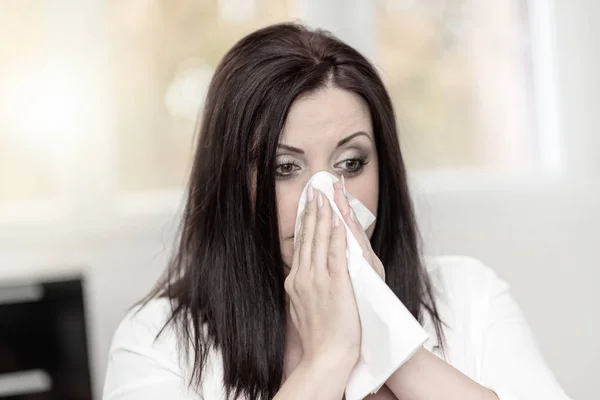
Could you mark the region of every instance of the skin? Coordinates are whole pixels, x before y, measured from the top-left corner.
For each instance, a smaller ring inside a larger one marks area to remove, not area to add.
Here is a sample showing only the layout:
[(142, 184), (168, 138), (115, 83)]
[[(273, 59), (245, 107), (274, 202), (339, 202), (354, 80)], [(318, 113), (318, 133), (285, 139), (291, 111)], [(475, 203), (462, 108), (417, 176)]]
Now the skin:
[[(281, 246), (284, 263), (289, 266), (292, 262), (294, 229), (299, 196), (311, 176), (320, 171), (327, 171), (341, 178), (343, 176), (348, 191), (365, 205), (373, 214), (377, 215), (378, 189), (378, 162), (370, 115), (367, 104), (358, 95), (335, 88), (328, 87), (300, 98), (292, 104), (281, 136), (277, 156), (277, 172), (281, 174), (276, 183), (279, 226)], [(338, 148), (337, 143), (362, 131)], [(358, 159), (362, 159), (366, 164), (361, 167)], [(304, 154), (292, 150), (291, 148), (301, 150)]]
[[(294, 232), (298, 201), (302, 191), (311, 176), (320, 171), (327, 171), (343, 179), (348, 191), (362, 202), (375, 215), (377, 211), (378, 191), (378, 162), (370, 115), (367, 104), (358, 95), (335, 88), (328, 87), (300, 98), (292, 104), (282, 133), (276, 158), (278, 216), (281, 248), (284, 262), (288, 269), (292, 264), (294, 245)], [(288, 334), (287, 353), (284, 374), (288, 376), (299, 362), (302, 355), (300, 341), (296, 330), (291, 328)], [(345, 142), (338, 146), (341, 141)]]
[[(370, 115), (367, 104), (358, 95), (333, 87), (326, 88), (302, 97), (293, 103), (281, 136), (276, 160), (278, 213), (281, 247), (287, 274), (285, 286), (289, 302), (289, 318), (284, 369), (284, 383), (274, 399), (341, 399), (349, 376), (358, 358), (360, 349), (360, 323), (346, 263), (344, 222), (349, 227), (362, 246), (366, 259), (379, 275), (384, 278), (383, 266), (371, 249), (369, 239), (373, 231), (364, 232), (353, 216), (345, 193), (350, 193), (357, 198), (376, 215), (378, 196), (378, 162)], [(438, 400), (498, 400), (497, 396), (491, 391), (479, 385), (433, 354), (421, 349), (406, 363), (395, 372), (377, 394), (369, 396), (368, 399)], [(310, 177), (319, 171), (328, 171), (344, 180), (335, 184), (335, 201), (343, 217), (343, 222), (333, 214), (328, 201), (317, 190), (309, 189), (307, 206), (303, 215), (300, 240), (295, 248), (293, 238), (298, 198)]]

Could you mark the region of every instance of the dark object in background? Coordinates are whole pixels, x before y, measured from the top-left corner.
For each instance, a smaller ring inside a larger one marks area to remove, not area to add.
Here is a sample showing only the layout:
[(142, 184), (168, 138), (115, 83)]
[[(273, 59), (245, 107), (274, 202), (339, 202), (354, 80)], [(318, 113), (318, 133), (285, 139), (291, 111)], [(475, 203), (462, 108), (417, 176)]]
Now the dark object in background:
[(82, 279), (78, 277), (70, 280), (44, 282), (32, 284), (17, 282), (0, 283), (0, 400), (92, 400), (89, 369), (82, 283)]

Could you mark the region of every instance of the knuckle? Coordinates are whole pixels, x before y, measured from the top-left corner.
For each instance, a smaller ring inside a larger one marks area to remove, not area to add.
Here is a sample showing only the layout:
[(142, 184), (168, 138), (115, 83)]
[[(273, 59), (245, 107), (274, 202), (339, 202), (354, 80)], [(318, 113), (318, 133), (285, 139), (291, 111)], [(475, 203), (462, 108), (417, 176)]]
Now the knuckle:
[(327, 217), (330, 217), (331, 213), (331, 211), (328, 200), (326, 200), (321, 208), (320, 208), (318, 213), (320, 218), (323, 219)]
[(299, 241), (301, 245), (304, 245), (308, 241), (309, 237), (308, 233), (305, 231), (303, 231), (300, 236), (300, 237)]
[(338, 258), (337, 250), (338, 249), (333, 246), (330, 246), (327, 256), (329, 261), (331, 262), (335, 262)]
[(344, 230), (343, 227), (341, 219), (339, 222), (339, 225), (335, 227), (333, 227), (331, 234), (334, 237), (339, 237)]
[(310, 204), (306, 206), (304, 210), (304, 217), (305, 219), (310, 216), (314, 213), (313, 207), (310, 206)]
[(292, 275), (288, 275), (284, 282), (284, 288), (286, 292), (286, 293), (290, 294), (293, 288), (293, 277)]
[(316, 219), (318, 223), (322, 223), (325, 219), (325, 215), (322, 208), (317, 212)]
[(286, 291), (290, 297), (294, 297), (297, 293), (296, 282), (297, 278), (295, 274), (288, 276), (284, 283), (284, 287)]
[(302, 277), (297, 277), (294, 281), (293, 285), (295, 292), (299, 294), (297, 295), (303, 296), (306, 294), (308, 285), (307, 286), (307, 281), (304, 277), (300, 276)]
[(344, 246), (346, 237), (345, 238), (345, 233), (346, 233), (344, 229), (334, 229), (331, 236), (332, 240), (333, 246), (338, 247), (340, 247)]
[(297, 291), (301, 285), (300, 279), (299, 278), (297, 274), (291, 281), (290, 285), (289, 285), (293, 291)]

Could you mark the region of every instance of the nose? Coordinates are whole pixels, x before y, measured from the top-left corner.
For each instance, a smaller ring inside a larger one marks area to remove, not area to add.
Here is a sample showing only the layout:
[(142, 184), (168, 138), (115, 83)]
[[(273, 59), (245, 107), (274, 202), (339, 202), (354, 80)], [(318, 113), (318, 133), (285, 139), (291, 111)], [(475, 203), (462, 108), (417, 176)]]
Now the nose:
[(312, 168), (311, 167), (309, 176), (305, 178), (305, 182), (303, 182), (304, 186), (305, 186), (309, 179), (313, 176), (319, 172), (327, 172), (335, 176), (339, 179), (341, 179), (341, 174), (332, 166), (328, 165), (327, 161), (322, 163), (316, 168)]

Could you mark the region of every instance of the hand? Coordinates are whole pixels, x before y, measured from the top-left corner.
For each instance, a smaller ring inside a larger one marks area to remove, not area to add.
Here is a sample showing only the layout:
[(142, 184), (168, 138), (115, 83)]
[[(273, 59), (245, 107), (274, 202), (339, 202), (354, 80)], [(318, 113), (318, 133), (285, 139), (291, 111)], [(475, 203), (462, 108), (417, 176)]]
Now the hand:
[(301, 363), (313, 365), (335, 363), (349, 375), (359, 356), (361, 336), (360, 320), (347, 267), (346, 252), (346, 235), (344, 227), (339, 218), (333, 211), (325, 196), (309, 186), (307, 201), (299, 234), (301, 235), (295, 246), (290, 273), (285, 281), (285, 290), (289, 296), (291, 319), (299, 334), (303, 352)]
[(385, 270), (383, 264), (374, 252), (371, 246), (370, 240), (363, 229), (359, 222), (357, 221), (348, 201), (344, 178), (342, 175), (341, 185), (338, 181), (335, 186), (336, 189), (334, 199), (346, 223), (355, 237), (358, 241), (363, 251), (363, 256), (366, 260), (374, 269), (381, 278), (385, 281)]

